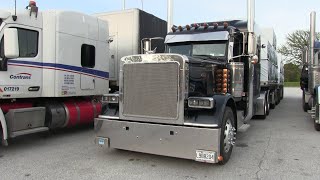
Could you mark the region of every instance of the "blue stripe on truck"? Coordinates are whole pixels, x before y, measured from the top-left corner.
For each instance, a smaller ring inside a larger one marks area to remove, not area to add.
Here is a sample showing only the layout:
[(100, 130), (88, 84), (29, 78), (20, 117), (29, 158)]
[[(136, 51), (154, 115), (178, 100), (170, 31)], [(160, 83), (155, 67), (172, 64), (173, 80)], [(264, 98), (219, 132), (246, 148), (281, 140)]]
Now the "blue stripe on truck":
[(80, 73), (84, 73), (103, 78), (109, 78), (109, 72), (101, 71), (87, 68), (75, 66), (67, 65), (63, 64), (49, 63), (36, 62), (28, 61), (10, 60), (8, 60), (8, 63), (15, 64), (21, 64), (28, 65), (39, 66), (43, 68), (57, 68), (67, 70), (75, 71)]

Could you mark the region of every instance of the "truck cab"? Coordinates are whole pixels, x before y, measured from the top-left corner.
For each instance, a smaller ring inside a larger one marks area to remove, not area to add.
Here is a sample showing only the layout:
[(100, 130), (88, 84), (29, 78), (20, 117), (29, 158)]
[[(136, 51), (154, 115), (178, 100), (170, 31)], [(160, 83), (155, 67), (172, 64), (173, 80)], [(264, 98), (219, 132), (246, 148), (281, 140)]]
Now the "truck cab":
[(235, 141), (236, 131), (249, 127), (248, 123), (253, 116), (258, 114), (265, 107), (263, 98), (260, 99), (260, 69), (259, 59), (261, 46), (259, 34), (255, 32), (249, 33), (247, 28), (248, 24), (244, 21), (234, 20), (234, 21), (211, 23), (202, 23), (184, 26), (174, 27), (166, 37), (166, 54), (150, 54), (126, 56), (121, 59), (119, 77), (119, 93), (105, 95), (103, 100), (109, 104), (108, 111), (95, 120), (96, 144), (100, 146), (189, 159), (204, 162), (225, 164), (230, 158)]
[(15, 12), (0, 10), (0, 128), (1, 138), (5, 145), (8, 139), (15, 137), (59, 128), (70, 127), (80, 124), (87, 124), (100, 114), (102, 107), (100, 97), (109, 92), (109, 61), (108, 26), (106, 22), (95, 17), (76, 12), (53, 10), (40, 12), (35, 2), (31, 1), (25, 9)]

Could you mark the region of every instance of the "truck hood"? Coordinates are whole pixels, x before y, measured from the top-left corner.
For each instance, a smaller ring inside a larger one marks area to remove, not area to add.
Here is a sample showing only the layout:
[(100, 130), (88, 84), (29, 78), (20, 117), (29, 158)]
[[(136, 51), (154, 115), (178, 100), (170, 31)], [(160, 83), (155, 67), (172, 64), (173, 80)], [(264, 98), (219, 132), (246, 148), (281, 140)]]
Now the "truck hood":
[(0, 10), (0, 19), (4, 20), (10, 17), (11, 13), (7, 11), (4, 10)]

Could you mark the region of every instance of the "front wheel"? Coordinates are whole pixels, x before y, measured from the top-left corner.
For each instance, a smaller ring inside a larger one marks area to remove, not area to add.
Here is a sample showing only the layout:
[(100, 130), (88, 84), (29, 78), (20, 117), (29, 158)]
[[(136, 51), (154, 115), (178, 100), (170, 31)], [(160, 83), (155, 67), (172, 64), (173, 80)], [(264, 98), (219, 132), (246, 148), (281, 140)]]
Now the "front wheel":
[(235, 134), (236, 136), (235, 129), (235, 118), (232, 110), (230, 107), (226, 107), (223, 118), (222, 126), (221, 130), (220, 143), (220, 156), (222, 157), (220, 162), (218, 163), (221, 165), (222, 165), (226, 164), (229, 160), (231, 156), (233, 147), (235, 143)]

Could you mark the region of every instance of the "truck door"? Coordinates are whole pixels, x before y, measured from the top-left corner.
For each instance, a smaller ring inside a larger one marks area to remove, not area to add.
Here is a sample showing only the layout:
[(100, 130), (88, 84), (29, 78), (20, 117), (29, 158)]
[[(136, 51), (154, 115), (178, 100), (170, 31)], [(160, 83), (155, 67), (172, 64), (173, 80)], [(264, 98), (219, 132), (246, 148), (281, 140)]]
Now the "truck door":
[(83, 44), (81, 48), (81, 64), (83, 68), (82, 67), (81, 79), (81, 89), (84, 90), (94, 90), (95, 88), (95, 76), (96, 76), (94, 68), (95, 66), (95, 57), (96, 59), (95, 50), (95, 46), (93, 45), (87, 44)]
[[(17, 28), (18, 32), (19, 46), (19, 57), (15, 59), (9, 59), (7, 71), (0, 71), (0, 97), (5, 98), (25, 98), (40, 97), (42, 89), (42, 53), (41, 49), (42, 45), (42, 30), (38, 28), (33, 28), (20, 25), (13, 26), (7, 26), (4, 28)], [(1, 57), (4, 58), (4, 53), (3, 49), (4, 44), (3, 31), (0, 35), (1, 39)]]

